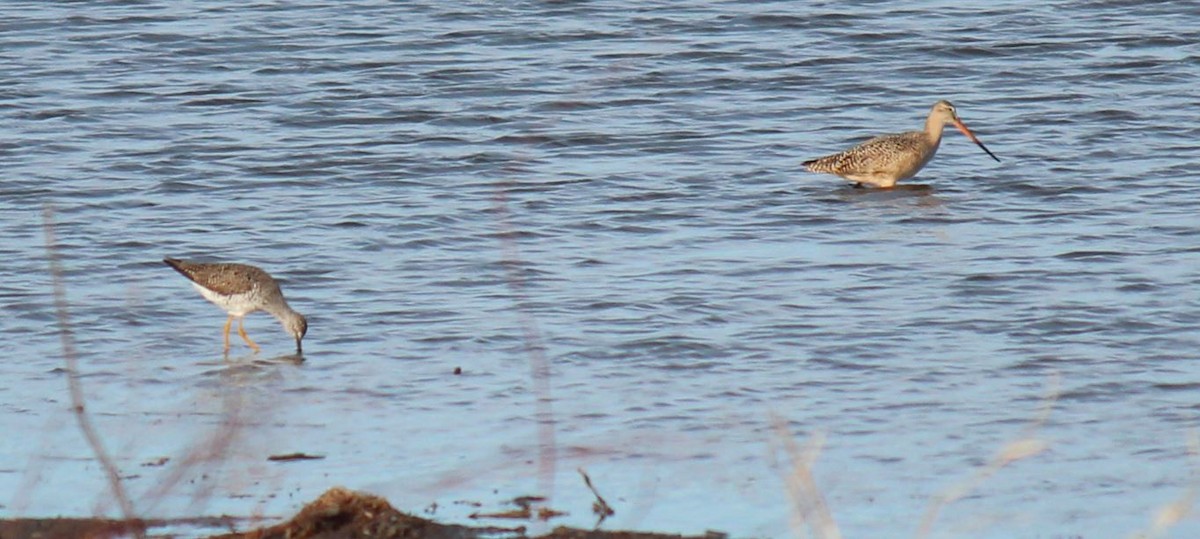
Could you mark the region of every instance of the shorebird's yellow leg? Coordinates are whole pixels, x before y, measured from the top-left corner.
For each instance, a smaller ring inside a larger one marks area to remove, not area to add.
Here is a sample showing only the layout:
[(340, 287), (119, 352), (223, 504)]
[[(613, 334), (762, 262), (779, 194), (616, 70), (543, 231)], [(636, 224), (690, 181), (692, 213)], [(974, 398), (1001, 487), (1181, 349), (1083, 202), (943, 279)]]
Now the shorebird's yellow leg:
[(256, 353), (260, 352), (260, 347), (254, 342), (249, 338), (244, 328), (244, 317), (239, 318), (239, 326), (238, 328), (239, 334), (245, 341), (254, 351)]
[(225, 325), (223, 334), (224, 338), (224, 351), (228, 353), (230, 346), (230, 341), (229, 337), (232, 323), (234, 318), (233, 315), (228, 315), (227, 321)]

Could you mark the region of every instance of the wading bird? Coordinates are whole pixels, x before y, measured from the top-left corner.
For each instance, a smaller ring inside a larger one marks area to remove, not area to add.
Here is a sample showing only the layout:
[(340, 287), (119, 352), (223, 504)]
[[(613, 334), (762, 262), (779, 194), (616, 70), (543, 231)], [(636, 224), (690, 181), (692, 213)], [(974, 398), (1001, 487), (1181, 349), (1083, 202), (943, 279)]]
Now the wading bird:
[(932, 159), (940, 145), (944, 125), (951, 123), (995, 160), (999, 161), (967, 127), (958, 117), (954, 106), (946, 100), (941, 100), (934, 104), (925, 122), (925, 130), (877, 136), (845, 151), (804, 162), (806, 169), (812, 172), (833, 174), (853, 182), (857, 188), (866, 184), (883, 188), (893, 187), (898, 181), (912, 177)]
[(304, 316), (290, 308), (284, 297), (278, 284), (267, 272), (255, 266), (232, 263), (203, 263), (164, 258), (164, 262), (189, 279), (201, 295), (227, 312), (228, 318), (224, 328), (224, 351), (228, 353), (230, 346), (229, 332), (235, 317), (239, 322), (238, 333), (257, 354), (261, 348), (249, 338), (244, 328), (244, 315), (260, 310), (265, 311), (279, 320), (283, 327), (295, 339), (297, 355), (302, 353), (301, 341), (307, 330), (307, 322)]

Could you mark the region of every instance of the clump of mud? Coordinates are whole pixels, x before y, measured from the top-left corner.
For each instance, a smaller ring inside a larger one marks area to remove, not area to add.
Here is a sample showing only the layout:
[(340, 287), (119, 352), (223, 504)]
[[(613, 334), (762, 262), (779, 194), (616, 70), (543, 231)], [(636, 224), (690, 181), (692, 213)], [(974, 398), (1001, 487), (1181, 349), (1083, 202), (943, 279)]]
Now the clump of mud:
[(384, 499), (376, 496), (355, 492), (339, 487), (334, 487), (306, 506), (289, 521), (276, 525), (251, 531), (216, 536), (211, 539), (324, 539), (369, 537), (385, 539), (392, 538), (405, 538), (454, 539), (480, 537), (483, 532), (461, 526), (440, 524), (433, 521), (406, 514), (395, 509)]

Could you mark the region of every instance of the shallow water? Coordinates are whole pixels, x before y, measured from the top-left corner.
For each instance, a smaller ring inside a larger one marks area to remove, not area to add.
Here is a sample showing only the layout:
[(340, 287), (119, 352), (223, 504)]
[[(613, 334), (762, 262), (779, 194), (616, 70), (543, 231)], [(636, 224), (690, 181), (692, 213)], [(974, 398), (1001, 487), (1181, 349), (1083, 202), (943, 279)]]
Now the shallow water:
[[(1008, 466), (942, 513), (933, 530), (939, 537), (1128, 537), (1194, 484), (1186, 435), (1196, 425), (1200, 195), (1194, 170), (1200, 136), (1200, 13), (1187, 3), (1002, 1), (972, 8), (938, 1), (844, 4), (615, 2), (385, 3), (363, 1), (220, 4), (8, 3), (0, 25), (0, 257), (0, 356), (5, 357), (0, 400), (0, 515), (115, 514), (101, 474), (72, 423), (41, 224), (43, 204), (51, 204), (88, 405), (144, 515), (286, 515), (335, 483), (384, 495), (401, 509), (463, 522), (469, 499), (499, 511), (500, 500), (539, 491), (536, 387), (524, 334), (536, 329), (549, 359), (558, 456), (553, 506), (572, 514), (556, 523), (591, 526), (590, 497), (574, 470), (582, 465), (617, 512), (604, 526), (695, 533), (718, 528), (739, 537), (784, 537), (792, 533), (772, 417), (785, 418), (797, 439), (825, 435), (815, 476), (845, 537), (912, 536), (930, 502), (1026, 433), (1050, 391), (1058, 397), (1037, 436), (1049, 450)], [(221, 314), (159, 260), (164, 256), (255, 262), (279, 277), (293, 306), (310, 317), (303, 364), (265, 360), (291, 351), (291, 341), (267, 315), (251, 315), (246, 325), (265, 353), (220, 356)], [(905, 190), (853, 190), (835, 177), (804, 173), (798, 164), (879, 133), (919, 128), (931, 103), (954, 100), (963, 119), (1003, 162), (999, 164), (951, 130), (935, 160)], [(188, 469), (171, 485), (173, 467), (231, 420), (240, 425), (220, 466)], [(300, 451), (325, 459), (273, 464), (265, 456)], [(1178, 538), (1200, 535), (1200, 523), (1190, 518), (1171, 530)]]

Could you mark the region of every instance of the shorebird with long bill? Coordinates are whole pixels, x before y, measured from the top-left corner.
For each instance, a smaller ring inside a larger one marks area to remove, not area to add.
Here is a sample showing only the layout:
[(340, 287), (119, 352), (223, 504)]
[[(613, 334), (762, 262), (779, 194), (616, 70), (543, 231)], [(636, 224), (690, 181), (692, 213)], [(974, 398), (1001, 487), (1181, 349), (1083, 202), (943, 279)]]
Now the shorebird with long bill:
[(877, 136), (845, 151), (804, 162), (806, 169), (812, 172), (833, 174), (855, 183), (856, 188), (866, 184), (882, 188), (892, 188), (897, 182), (914, 176), (933, 158), (941, 142), (943, 129), (946, 124), (952, 124), (961, 132), (996, 161), (1000, 161), (967, 127), (958, 117), (955, 107), (949, 101), (941, 100), (934, 104), (925, 122), (924, 130)]

